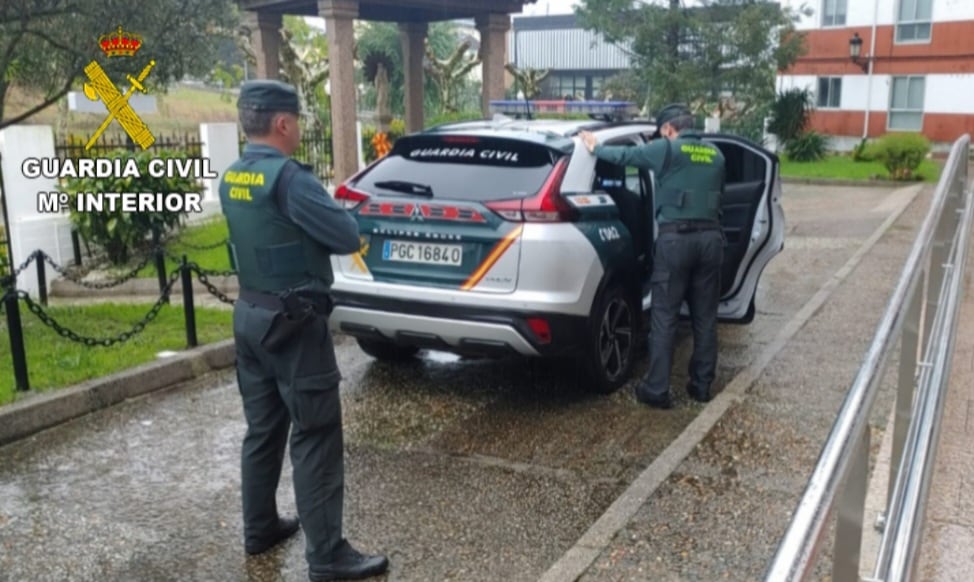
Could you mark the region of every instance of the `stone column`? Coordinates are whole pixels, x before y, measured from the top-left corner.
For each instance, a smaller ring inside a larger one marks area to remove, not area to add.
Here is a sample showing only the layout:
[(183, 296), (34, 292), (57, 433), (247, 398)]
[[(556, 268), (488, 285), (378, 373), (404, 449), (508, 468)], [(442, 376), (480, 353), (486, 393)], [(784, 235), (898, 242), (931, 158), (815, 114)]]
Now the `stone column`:
[(428, 32), (428, 23), (424, 22), (418, 23), (400, 23), (399, 28), (402, 47), (406, 87), (404, 92), (405, 100), (405, 119), (407, 133), (422, 131), (424, 124), (424, 72), (425, 42)]
[(247, 12), (245, 18), (245, 26), (249, 29), (256, 60), (257, 78), (264, 79), (280, 79), (280, 57), (281, 31), (283, 23), (281, 14), (262, 12)]
[(217, 174), (217, 178), (203, 178), (204, 191), (203, 206), (205, 215), (216, 214), (220, 213), (222, 208), (219, 198), (219, 190), (220, 178), (230, 165), (240, 157), (240, 139), (237, 122), (225, 122), (223, 123), (204, 123), (200, 124), (201, 151), (202, 157), (209, 160), (211, 171)]
[(482, 61), (483, 91), (483, 99), (482, 103), (483, 111), (485, 117), (490, 115), (489, 108), (490, 101), (503, 99), (505, 94), (505, 69), (507, 44), (505, 35), (511, 26), (510, 15), (498, 13), (489, 13), (476, 17), (476, 25), (481, 37), (481, 44), (480, 57)]
[[(27, 159), (50, 159), (56, 157), (53, 130), (51, 126), (33, 125), (12, 125), (0, 131), (0, 166), (2, 170), (4, 199), (7, 209), (10, 230), (6, 236), (12, 252), (13, 268), (25, 261), (35, 250), (42, 250), (56, 262), (66, 266), (72, 257), (71, 231), (72, 227), (67, 213), (59, 209), (65, 209), (57, 195), (58, 187), (57, 180), (40, 175), (33, 177), (25, 176), (23, 164)], [(36, 298), (39, 288), (36, 268), (32, 265), (16, 278), (16, 287), (32, 294)], [(55, 275), (48, 269), (48, 286)], [(58, 203), (49, 206), (44, 201)], [(34, 176), (34, 171), (29, 169), (30, 176)], [(54, 193), (53, 200), (48, 194)]]
[(332, 135), (334, 162), (334, 183), (339, 184), (357, 172), (358, 168), (356, 123), (357, 119), (357, 99), (355, 81), (354, 48), (354, 35), (353, 24), (358, 15), (358, 0), (318, 0), (319, 15), (325, 18), (329, 47), (331, 102)]

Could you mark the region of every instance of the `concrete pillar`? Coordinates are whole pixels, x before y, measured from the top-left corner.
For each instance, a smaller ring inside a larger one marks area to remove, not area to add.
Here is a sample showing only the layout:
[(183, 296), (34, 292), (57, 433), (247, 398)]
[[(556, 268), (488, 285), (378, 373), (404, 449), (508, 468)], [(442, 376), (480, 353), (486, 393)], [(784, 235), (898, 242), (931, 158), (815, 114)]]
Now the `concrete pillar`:
[(280, 79), (280, 57), (281, 31), (283, 24), (283, 18), (281, 14), (262, 12), (247, 12), (245, 18), (245, 26), (249, 29), (256, 60), (257, 78), (262, 79)]
[(356, 136), (357, 102), (355, 79), (354, 50), (354, 20), (358, 15), (358, 0), (318, 0), (319, 15), (325, 19), (329, 46), (331, 106), (334, 164), (334, 183), (339, 184), (358, 171)]
[(505, 94), (505, 71), (504, 67), (507, 60), (506, 52), (507, 48), (506, 35), (511, 26), (509, 13), (488, 13), (476, 17), (476, 25), (481, 37), (481, 44), (480, 57), (482, 61), (483, 91), (482, 107), (484, 116), (489, 116), (489, 105), (491, 100), (503, 99)]
[[(14, 263), (10, 268), (16, 268), (33, 252), (40, 249), (60, 265), (68, 265), (72, 258), (71, 227), (66, 208), (64, 213), (48, 210), (43, 212), (40, 206), (41, 193), (49, 193), (58, 190), (57, 179), (25, 176), (24, 161), (28, 159), (47, 160), (55, 158), (53, 127), (34, 125), (14, 125), (0, 131), (0, 161), (3, 179), (2, 189), (10, 223), (10, 231), (7, 235), (11, 249)], [(36, 298), (39, 289), (36, 274), (36, 268), (33, 264), (17, 278), (17, 288), (32, 294)], [(47, 274), (49, 285), (55, 274), (48, 268)]]
[(204, 215), (218, 214), (222, 211), (219, 199), (219, 183), (224, 171), (235, 161), (239, 158), (239, 136), (237, 123), (229, 122), (225, 123), (206, 123), (200, 124), (200, 137), (202, 145), (202, 157), (209, 160), (210, 170), (216, 174), (216, 178), (203, 178), (203, 205)]
[(403, 54), (404, 73), (406, 85), (404, 93), (405, 97), (405, 120), (407, 133), (412, 133), (420, 131), (424, 128), (424, 76), (425, 40), (428, 33), (428, 23), (400, 23), (399, 28)]

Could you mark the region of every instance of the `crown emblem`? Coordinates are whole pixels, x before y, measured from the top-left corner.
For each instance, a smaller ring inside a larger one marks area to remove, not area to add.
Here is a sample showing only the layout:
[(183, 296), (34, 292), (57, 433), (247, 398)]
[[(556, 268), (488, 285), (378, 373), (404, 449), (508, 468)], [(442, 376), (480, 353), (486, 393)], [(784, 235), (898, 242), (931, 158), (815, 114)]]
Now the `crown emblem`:
[(143, 45), (143, 40), (141, 36), (137, 34), (124, 31), (120, 24), (116, 31), (101, 35), (98, 40), (101, 50), (109, 57), (129, 57), (134, 56)]

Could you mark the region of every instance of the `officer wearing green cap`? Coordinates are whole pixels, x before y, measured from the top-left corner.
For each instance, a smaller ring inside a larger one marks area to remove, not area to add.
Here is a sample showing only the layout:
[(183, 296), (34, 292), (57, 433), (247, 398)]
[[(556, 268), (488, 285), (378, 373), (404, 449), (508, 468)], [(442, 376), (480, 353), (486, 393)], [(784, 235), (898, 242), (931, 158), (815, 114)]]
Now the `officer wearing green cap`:
[(599, 144), (592, 133), (583, 131), (579, 134), (586, 147), (598, 158), (617, 165), (637, 167), (653, 171), (656, 181), (654, 207), (660, 233), (654, 246), (651, 280), (652, 294), (649, 370), (636, 389), (637, 399), (659, 409), (673, 406), (669, 383), (676, 326), (683, 301), (687, 302), (692, 320), (693, 352), (689, 365), (687, 391), (695, 401), (710, 401), (717, 360), (717, 310), (720, 297), (720, 277), (724, 240), (719, 221), (720, 200), (724, 189), (725, 161), (719, 149), (703, 141), (694, 128), (694, 116), (685, 105), (671, 104), (660, 110), (656, 117), (657, 131), (649, 143), (632, 146), (608, 146)]
[[(339, 385), (341, 379), (327, 322), (331, 309), (329, 290), (333, 280), (329, 256), (359, 251), (360, 243), (357, 222), (335, 202), (307, 166), (290, 159), (300, 142), (299, 101), (295, 88), (275, 80), (247, 81), (241, 89), (238, 104), (239, 120), (248, 141), (241, 157), (224, 172), (219, 189), (222, 207), (228, 223), (231, 258), (239, 277), (240, 293), (233, 312), (237, 375), (247, 429), (242, 448), (241, 468), (245, 552), (259, 555), (297, 532), (299, 525), (304, 528), (310, 580), (358, 579), (380, 574), (389, 567), (386, 557), (359, 554), (343, 537), (344, 451)], [(298, 520), (278, 515), (276, 493), (289, 434)]]

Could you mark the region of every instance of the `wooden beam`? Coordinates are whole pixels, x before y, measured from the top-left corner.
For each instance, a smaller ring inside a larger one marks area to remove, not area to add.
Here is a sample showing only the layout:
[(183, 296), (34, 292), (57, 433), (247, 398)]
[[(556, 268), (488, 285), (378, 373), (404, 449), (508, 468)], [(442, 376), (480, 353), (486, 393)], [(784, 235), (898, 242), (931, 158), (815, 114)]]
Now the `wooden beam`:
[[(368, 20), (403, 22), (415, 22), (469, 18), (479, 14), (490, 12), (499, 13), (517, 13), (522, 11), (524, 5), (534, 3), (538, 0), (360, 0), (360, 9), (361, 19)], [(284, 14), (318, 16), (317, 0), (238, 0), (238, 4), (243, 10), (260, 11)]]

